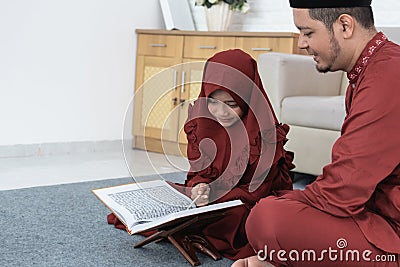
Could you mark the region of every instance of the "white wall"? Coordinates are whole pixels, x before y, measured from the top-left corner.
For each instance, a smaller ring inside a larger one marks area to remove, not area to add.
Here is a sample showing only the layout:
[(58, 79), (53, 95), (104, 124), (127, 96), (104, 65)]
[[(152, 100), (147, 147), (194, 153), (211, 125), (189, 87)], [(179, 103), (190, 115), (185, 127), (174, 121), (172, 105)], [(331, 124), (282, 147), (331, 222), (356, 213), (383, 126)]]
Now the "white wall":
[[(293, 24), (292, 13), (288, 0), (247, 0), (251, 8), (248, 14), (234, 13), (232, 24), (230, 28), (231, 31), (297, 31)], [(398, 18), (400, 11), (400, 1), (396, 0), (372, 0), (372, 6), (375, 17), (375, 24), (378, 26), (400, 26), (400, 22)], [(207, 30), (206, 23), (204, 16), (204, 7), (199, 6), (195, 6), (195, 0), (189, 0), (197, 30)]]
[(1, 124), (0, 145), (58, 142), (109, 140), (121, 139), (122, 121), (125, 110), (133, 93), (134, 83), (136, 41), (134, 30), (138, 28), (162, 28), (163, 24), (158, 0), (141, 1), (139, 6), (137, 1), (123, 0), (0, 0), (0, 120)]
[[(231, 31), (297, 31), (293, 24), (292, 15), (288, 0), (248, 0), (251, 9), (247, 14), (243, 14), (235, 12), (232, 19), (232, 24), (230, 28)], [(207, 29), (204, 11), (204, 7), (199, 6), (195, 6), (195, 0), (189, 0), (197, 30), (205, 30)]]
[[(158, 0), (146, 0), (139, 3), (135, 0), (0, 0), (0, 146), (4, 145), (86, 141), (114, 140), (121, 139), (123, 115), (133, 93), (134, 81), (136, 41), (134, 30), (138, 28), (160, 29), (164, 27)], [(252, 9), (248, 15), (235, 14), (232, 30), (261, 31), (295, 31), (288, 2), (280, 0), (249, 0)], [(377, 26), (399, 26), (398, 13), (400, 9), (400, 0), (373, 0)], [(199, 30), (206, 30), (203, 7), (194, 7), (194, 0), (188, 0), (190, 4), (196, 25)]]

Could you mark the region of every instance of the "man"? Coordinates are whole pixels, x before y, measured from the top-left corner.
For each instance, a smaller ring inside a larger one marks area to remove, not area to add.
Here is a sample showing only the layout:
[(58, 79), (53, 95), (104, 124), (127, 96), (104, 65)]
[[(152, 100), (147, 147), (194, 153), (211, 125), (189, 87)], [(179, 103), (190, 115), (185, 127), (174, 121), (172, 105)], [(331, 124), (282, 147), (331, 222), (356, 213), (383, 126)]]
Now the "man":
[(350, 82), (346, 94), (346, 117), (341, 130), (341, 136), (332, 147), (332, 162), (323, 169), (323, 173), (303, 191), (297, 190), (279, 193), (279, 196), (264, 198), (253, 208), (246, 222), (246, 230), (249, 241), (256, 253), (255, 256), (235, 262), (231, 267), (250, 266), (399, 266), (400, 240), (400, 163), (400, 75), (400, 47), (388, 40), (384, 34), (375, 30), (370, 0), (290, 0), (295, 24), (300, 31), (299, 47), (307, 50), (314, 58), (318, 71), (323, 72), (342, 70), (346, 71)]

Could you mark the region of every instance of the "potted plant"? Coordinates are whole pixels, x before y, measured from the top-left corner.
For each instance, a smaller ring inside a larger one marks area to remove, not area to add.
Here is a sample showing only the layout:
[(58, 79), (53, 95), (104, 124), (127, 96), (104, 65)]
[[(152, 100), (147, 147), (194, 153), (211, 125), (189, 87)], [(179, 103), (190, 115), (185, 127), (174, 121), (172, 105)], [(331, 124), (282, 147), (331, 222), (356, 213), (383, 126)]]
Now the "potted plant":
[(200, 6), (204, 6), (206, 15), (207, 26), (209, 31), (227, 31), (231, 22), (232, 14), (235, 11), (243, 13), (247, 13), (250, 7), (246, 0), (196, 0), (195, 4)]

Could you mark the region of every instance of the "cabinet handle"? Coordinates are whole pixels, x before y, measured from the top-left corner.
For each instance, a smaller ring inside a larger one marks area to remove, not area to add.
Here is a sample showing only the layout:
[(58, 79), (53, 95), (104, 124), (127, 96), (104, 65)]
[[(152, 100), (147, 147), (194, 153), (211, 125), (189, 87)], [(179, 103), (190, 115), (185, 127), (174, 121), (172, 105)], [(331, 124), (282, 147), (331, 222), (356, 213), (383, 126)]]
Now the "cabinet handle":
[(167, 45), (163, 43), (152, 43), (148, 45), (151, 47), (167, 47)]
[(251, 48), (252, 51), (272, 51), (272, 48), (266, 47), (265, 48), (261, 47), (254, 47), (256, 48)]
[(175, 69), (174, 71), (173, 82), (173, 87), (175, 91), (177, 88), (177, 75), (178, 73)]
[(215, 49), (218, 47), (214, 46), (201, 45), (197, 47), (200, 49)]
[(175, 106), (177, 105), (178, 99), (179, 98), (175, 97), (173, 98), (172, 99), (174, 107)]
[(184, 86), (185, 82), (185, 71), (182, 71), (181, 80), (181, 93), (183, 94), (185, 91), (185, 84)]

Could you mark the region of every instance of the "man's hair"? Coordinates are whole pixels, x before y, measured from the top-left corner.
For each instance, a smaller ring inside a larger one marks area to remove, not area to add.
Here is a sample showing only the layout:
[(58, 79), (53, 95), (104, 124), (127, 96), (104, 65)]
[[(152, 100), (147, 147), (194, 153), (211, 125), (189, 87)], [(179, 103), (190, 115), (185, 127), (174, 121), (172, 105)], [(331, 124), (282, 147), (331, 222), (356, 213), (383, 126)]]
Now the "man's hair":
[(328, 30), (333, 31), (333, 26), (334, 22), (338, 19), (340, 15), (345, 14), (352, 16), (356, 20), (366, 29), (371, 29), (374, 25), (374, 19), (372, 9), (371, 7), (351, 7), (347, 8), (315, 8), (309, 9), (309, 14), (312, 19), (320, 21), (325, 25)]

